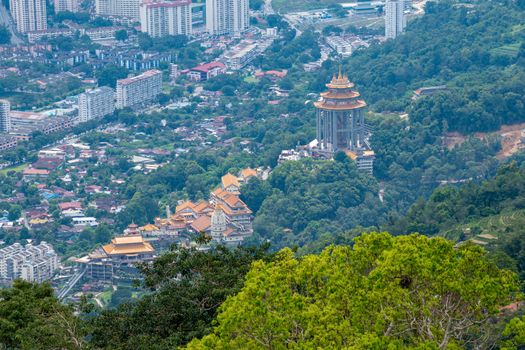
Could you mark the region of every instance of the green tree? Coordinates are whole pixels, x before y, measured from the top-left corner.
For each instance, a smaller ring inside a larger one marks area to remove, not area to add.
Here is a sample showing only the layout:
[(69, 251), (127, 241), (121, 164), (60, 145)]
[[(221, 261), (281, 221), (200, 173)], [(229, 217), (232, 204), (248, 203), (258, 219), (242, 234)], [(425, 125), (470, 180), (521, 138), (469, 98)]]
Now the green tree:
[(187, 349), (284, 349), (289, 348), (408, 349), (458, 349), (469, 343), (472, 347), (484, 348), (486, 338), (477, 336), (491, 326), (491, 318), (499, 312), (499, 307), (509, 302), (518, 290), (517, 276), (509, 271), (499, 269), (487, 260), (483, 249), (473, 245), (454, 246), (453, 242), (440, 238), (429, 238), (418, 235), (393, 237), (385, 233), (371, 233), (357, 238), (353, 247), (343, 246), (326, 248), (322, 254), (305, 256), (297, 260), (289, 249), (282, 250), (272, 263), (256, 262), (247, 276), (243, 289), (235, 296), (226, 300), (221, 308), (213, 334), (191, 342)]
[(38, 285), (23, 281), (17, 279), (11, 288), (0, 290), (0, 344), (4, 347), (12, 349), (75, 349), (81, 349), (85, 347), (85, 342), (80, 320), (74, 317), (72, 309), (62, 304), (55, 298), (53, 289), (47, 284)]
[(152, 291), (136, 302), (123, 304), (114, 310), (103, 311), (100, 316), (92, 319), (91, 326), (92, 344), (95, 348), (128, 349), (171, 349), (186, 343), (195, 337), (199, 337), (211, 333), (213, 320), (217, 314), (217, 308), (229, 296), (239, 291), (242, 286), (244, 277), (253, 262), (260, 259), (270, 259), (266, 246), (259, 248), (243, 248), (229, 249), (222, 246), (208, 252), (198, 250), (176, 249), (159, 257), (153, 264), (141, 267), (144, 274), (144, 286)]
[(97, 77), (99, 86), (109, 86), (115, 88), (116, 86), (116, 80), (126, 78), (129, 72), (126, 68), (114, 65), (106, 65), (102, 70), (97, 73)]
[(128, 34), (127, 30), (123, 29), (122, 29), (115, 32), (115, 39), (121, 41), (126, 41), (128, 38)]
[(0, 27), (0, 44), (10, 44), (11, 40), (11, 34), (9, 30), (6, 26), (2, 25)]

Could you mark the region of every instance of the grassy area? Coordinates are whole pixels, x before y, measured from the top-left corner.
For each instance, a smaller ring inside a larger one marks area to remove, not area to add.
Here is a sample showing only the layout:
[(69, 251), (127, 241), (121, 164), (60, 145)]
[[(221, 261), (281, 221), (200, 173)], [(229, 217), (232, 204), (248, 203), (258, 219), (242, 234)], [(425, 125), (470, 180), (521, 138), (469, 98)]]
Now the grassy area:
[(244, 81), (248, 83), (258, 83), (259, 81), (256, 77), (252, 76), (248, 76), (244, 78)]
[(113, 292), (112, 288), (107, 290), (97, 295), (97, 299), (99, 299), (102, 303), (104, 307), (107, 307), (111, 300), (111, 296)]
[(24, 170), (28, 165), (29, 164), (23, 164), (12, 167), (8, 167), (3, 169), (0, 169), (0, 174), (4, 175), (11, 171), (18, 172), (20, 172)]
[(502, 46), (498, 48), (493, 49), (492, 52), (495, 54), (505, 55), (507, 56), (516, 57), (518, 54), (521, 44), (519, 43), (513, 43), (515, 44), (510, 44)]
[(461, 225), (449, 230), (442, 232), (441, 235), (449, 239), (456, 240), (471, 240), (478, 244), (485, 245), (490, 243), (507, 235), (512, 232), (522, 230), (525, 225), (525, 209), (497, 215), (496, 215), (473, 221), (467, 224)]
[(307, 11), (317, 9), (325, 8), (332, 4), (341, 3), (347, 2), (348, 1), (336, 0), (272, 0), (272, 5), (275, 11), (279, 13), (283, 13), (303, 11)]

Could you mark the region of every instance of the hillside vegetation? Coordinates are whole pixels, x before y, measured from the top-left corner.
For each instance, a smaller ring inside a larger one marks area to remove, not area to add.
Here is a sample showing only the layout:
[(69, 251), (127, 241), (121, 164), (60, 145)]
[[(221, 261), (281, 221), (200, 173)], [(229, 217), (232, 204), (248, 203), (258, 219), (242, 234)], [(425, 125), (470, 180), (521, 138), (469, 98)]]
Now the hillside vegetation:
[[(363, 96), (377, 110), (403, 110), (409, 106), (412, 91), (422, 86), (447, 85), (449, 90), (434, 96), (421, 99), (409, 108), (411, 119), (426, 124), (436, 123), (443, 131), (457, 131), (465, 133), (494, 130), (505, 124), (525, 121), (525, 25), (524, 5), (513, 1), (472, 1), (459, 4), (451, 1), (427, 3), (425, 16), (410, 22), (407, 32), (394, 41), (390, 41), (383, 45), (376, 45), (366, 50), (359, 51), (344, 62), (344, 68), (357, 84)], [(319, 80), (316, 86), (320, 89), (321, 85)]]

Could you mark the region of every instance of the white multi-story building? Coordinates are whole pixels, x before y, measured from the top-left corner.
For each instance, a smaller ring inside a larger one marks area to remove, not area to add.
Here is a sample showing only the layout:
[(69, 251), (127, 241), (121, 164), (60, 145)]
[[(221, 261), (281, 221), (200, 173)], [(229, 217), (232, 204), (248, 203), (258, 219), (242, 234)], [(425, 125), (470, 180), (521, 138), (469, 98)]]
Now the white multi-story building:
[(10, 102), (7, 100), (0, 100), (0, 132), (8, 133), (11, 129), (10, 105)]
[(87, 91), (79, 95), (79, 122), (86, 122), (93, 119), (97, 119), (113, 113), (115, 109), (115, 91), (109, 87), (104, 86), (93, 90)]
[(42, 241), (39, 245), (33, 245), (29, 244), (24, 247), (20, 243), (16, 243), (10, 246), (0, 249), (0, 279), (8, 282), (18, 278), (33, 282), (41, 283), (52, 278), (53, 274), (58, 268), (59, 258), (51, 245)]
[(233, 70), (239, 70), (251, 62), (259, 53), (257, 44), (252, 42), (246, 42), (240, 44), (233, 48), (228, 52), (224, 54), (224, 58), (228, 67)]
[(192, 27), (191, 6), (191, 0), (186, 0), (166, 1), (162, 0), (158, 1), (150, 0), (145, 0), (140, 6), (140, 13), (141, 31), (147, 33), (152, 37), (160, 37), (170, 35), (190, 35)]
[(75, 0), (54, 0), (54, 9), (55, 13), (57, 13), (67, 11), (75, 13), (75, 12), (79, 12), (80, 8), (79, 3), (79, 1)]
[(388, 39), (393, 39), (403, 32), (406, 25), (406, 18), (404, 14), (405, 0), (387, 0), (385, 6), (385, 37)]
[(206, 0), (206, 30), (212, 35), (235, 34), (242, 32), (249, 27), (249, 0)]
[(47, 23), (46, 0), (10, 0), (10, 11), (17, 28), (20, 33), (25, 33), (30, 31), (43, 30), (47, 29)]
[(162, 72), (158, 70), (149, 70), (135, 77), (117, 80), (117, 86), (116, 91), (117, 99), (116, 108), (124, 108), (129, 107), (133, 108), (150, 102), (156, 98), (162, 91)]
[(140, 0), (95, 0), (95, 6), (96, 14), (106, 16), (116, 16), (125, 17), (137, 20), (139, 20), (139, 10)]

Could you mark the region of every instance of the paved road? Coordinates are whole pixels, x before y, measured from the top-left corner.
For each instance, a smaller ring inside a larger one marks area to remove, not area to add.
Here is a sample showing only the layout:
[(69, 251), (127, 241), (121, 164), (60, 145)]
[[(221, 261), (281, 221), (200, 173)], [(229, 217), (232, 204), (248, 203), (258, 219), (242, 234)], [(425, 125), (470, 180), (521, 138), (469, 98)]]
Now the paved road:
[(11, 43), (17, 45), (23, 44), (24, 42), (18, 35), (16, 31), (16, 27), (8, 11), (0, 1), (0, 25), (3, 25), (7, 27), (10, 31), (12, 35), (11, 36)]

